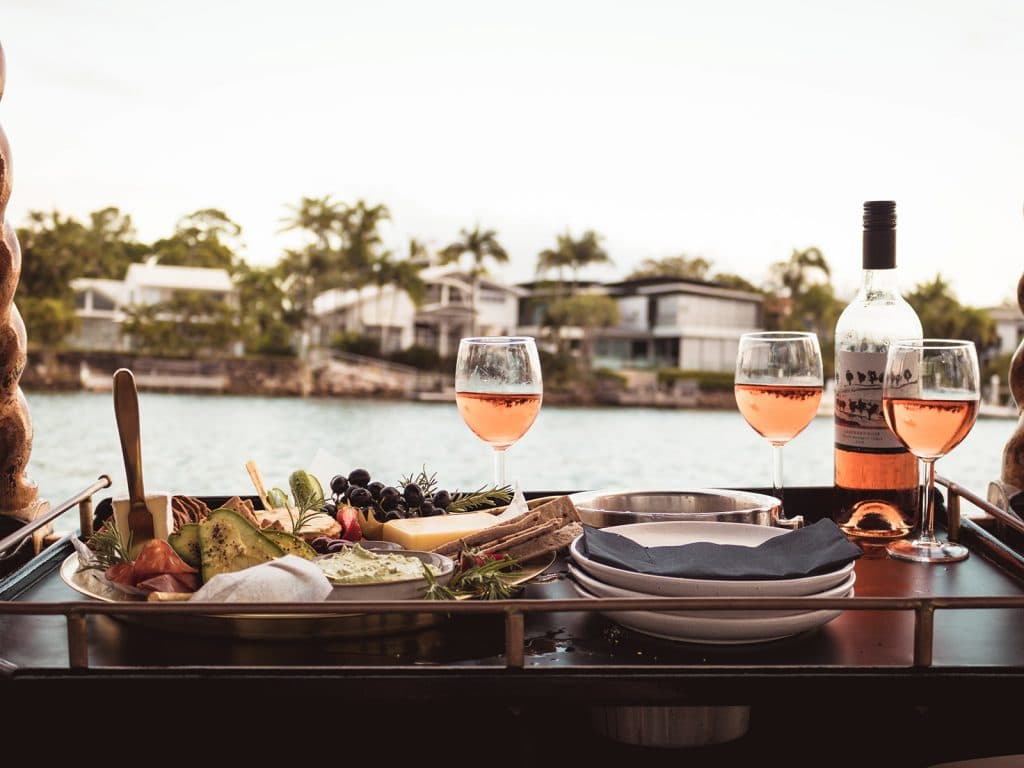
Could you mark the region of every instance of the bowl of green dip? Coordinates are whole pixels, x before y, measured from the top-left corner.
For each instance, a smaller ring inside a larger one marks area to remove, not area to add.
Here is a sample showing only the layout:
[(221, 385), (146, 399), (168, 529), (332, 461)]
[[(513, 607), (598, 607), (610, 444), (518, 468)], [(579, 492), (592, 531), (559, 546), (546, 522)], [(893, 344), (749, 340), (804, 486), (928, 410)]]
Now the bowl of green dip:
[(326, 600), (383, 600), (421, 599), (429, 586), (426, 568), (439, 584), (445, 585), (453, 576), (455, 564), (451, 558), (434, 553), (406, 550), (369, 550), (357, 544), (319, 557), (315, 559), (334, 588)]

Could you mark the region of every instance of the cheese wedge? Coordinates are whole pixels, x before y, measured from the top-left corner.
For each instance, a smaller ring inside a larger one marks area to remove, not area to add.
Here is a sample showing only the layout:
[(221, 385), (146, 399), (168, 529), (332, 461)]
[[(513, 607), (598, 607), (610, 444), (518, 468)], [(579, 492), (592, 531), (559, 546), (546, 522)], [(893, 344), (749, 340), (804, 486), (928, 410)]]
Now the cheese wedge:
[[(165, 541), (174, 530), (174, 520), (171, 502), (172, 494), (146, 494), (145, 501), (153, 520), (153, 538)], [(128, 522), (130, 502), (127, 497), (113, 499), (113, 516), (118, 529), (126, 539), (130, 529)], [(144, 541), (133, 542), (131, 557), (135, 556), (145, 543)]]
[(417, 551), (430, 551), (444, 544), (466, 536), (496, 524), (499, 520), (496, 516), (486, 512), (475, 512), (395, 520), (384, 523), (382, 530), (384, 540), (400, 544), (406, 549)]

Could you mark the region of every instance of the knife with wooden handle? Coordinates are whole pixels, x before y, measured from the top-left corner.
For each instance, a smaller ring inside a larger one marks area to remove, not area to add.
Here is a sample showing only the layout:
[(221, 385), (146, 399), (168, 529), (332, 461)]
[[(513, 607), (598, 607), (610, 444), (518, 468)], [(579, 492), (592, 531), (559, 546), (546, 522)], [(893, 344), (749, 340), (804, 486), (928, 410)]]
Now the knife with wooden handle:
[(138, 551), (144, 543), (154, 537), (153, 518), (147, 505), (143, 483), (140, 424), (138, 398), (134, 377), (130, 370), (122, 368), (116, 371), (113, 376), (114, 409), (125, 466), (129, 500), (128, 524), (131, 532), (133, 553)]

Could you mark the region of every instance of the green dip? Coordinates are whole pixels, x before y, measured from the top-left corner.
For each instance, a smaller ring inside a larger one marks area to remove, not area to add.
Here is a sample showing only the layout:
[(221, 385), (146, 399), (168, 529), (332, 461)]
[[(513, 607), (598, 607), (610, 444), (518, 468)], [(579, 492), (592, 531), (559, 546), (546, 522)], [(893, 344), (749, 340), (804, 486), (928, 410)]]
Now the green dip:
[(368, 584), (391, 582), (423, 577), (423, 568), (427, 568), (435, 575), (440, 574), (440, 569), (415, 557), (386, 551), (372, 552), (356, 544), (316, 561), (332, 583), (345, 585)]

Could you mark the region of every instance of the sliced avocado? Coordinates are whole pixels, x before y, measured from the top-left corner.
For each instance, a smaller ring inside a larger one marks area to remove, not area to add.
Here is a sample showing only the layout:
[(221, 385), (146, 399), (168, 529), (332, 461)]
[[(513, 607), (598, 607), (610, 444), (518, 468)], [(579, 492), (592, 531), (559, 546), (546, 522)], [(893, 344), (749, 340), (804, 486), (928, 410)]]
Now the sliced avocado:
[(209, 517), (200, 525), (199, 536), (202, 576), (205, 583), (218, 574), (239, 571), (251, 566), (270, 561), (284, 554), (283, 550), (237, 513), (226, 509), (219, 509), (210, 513)]
[(168, 536), (168, 542), (181, 559), (191, 566), (197, 568), (201, 566), (201, 553), (199, 537), (200, 523), (190, 523), (181, 526), (179, 531)]
[(309, 560), (313, 560), (317, 557), (317, 553), (305, 540), (293, 534), (282, 531), (270, 530), (266, 530), (261, 532), (263, 536), (267, 538), (287, 554), (292, 554)]

